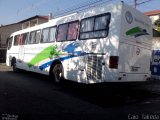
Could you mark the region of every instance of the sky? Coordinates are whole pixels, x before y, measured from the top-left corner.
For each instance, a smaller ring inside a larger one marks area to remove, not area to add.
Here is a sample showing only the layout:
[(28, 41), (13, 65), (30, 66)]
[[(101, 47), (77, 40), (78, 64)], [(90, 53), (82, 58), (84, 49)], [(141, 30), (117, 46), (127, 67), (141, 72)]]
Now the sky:
[[(0, 0), (0, 25), (5, 25), (15, 23), (26, 19), (36, 15), (43, 15), (47, 16), (50, 12), (54, 15), (61, 12), (66, 11), (72, 8), (74, 8), (78, 6), (82, 6), (86, 4), (91, 3), (95, 1), (110, 1), (107, 3), (110, 3), (122, 1), (122, 0)], [(155, 10), (160, 10), (160, 0), (137, 0), (137, 3), (139, 3), (147, 1), (146, 3), (138, 5), (137, 8), (139, 10), (142, 12), (145, 12)], [(126, 3), (133, 6), (134, 2), (134, 0), (123, 0)]]

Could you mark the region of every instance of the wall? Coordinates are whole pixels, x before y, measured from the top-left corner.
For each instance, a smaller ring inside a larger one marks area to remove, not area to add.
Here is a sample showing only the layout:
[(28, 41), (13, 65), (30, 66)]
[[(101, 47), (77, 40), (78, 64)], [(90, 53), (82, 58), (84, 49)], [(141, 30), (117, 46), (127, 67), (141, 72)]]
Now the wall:
[(41, 24), (44, 23), (49, 21), (45, 19), (41, 19), (39, 17), (38, 21), (38, 24)]
[(153, 50), (156, 49), (160, 50), (160, 37), (153, 37), (152, 44), (152, 48)]
[(21, 29), (21, 24), (19, 23), (15, 24), (14, 24), (3, 26), (0, 27), (0, 63), (4, 63), (6, 59), (6, 55), (7, 43), (6, 44), (7, 40), (7, 39), (12, 33)]
[(156, 15), (154, 16), (150, 16), (152, 23), (153, 25), (155, 21), (159, 19), (160, 19), (160, 15)]
[(7, 39), (12, 33), (21, 29), (21, 24), (11, 24), (13, 25), (8, 25), (0, 27), (0, 36), (1, 36), (0, 41), (1, 45), (0, 48), (6, 48), (7, 44), (6, 46), (6, 41)]

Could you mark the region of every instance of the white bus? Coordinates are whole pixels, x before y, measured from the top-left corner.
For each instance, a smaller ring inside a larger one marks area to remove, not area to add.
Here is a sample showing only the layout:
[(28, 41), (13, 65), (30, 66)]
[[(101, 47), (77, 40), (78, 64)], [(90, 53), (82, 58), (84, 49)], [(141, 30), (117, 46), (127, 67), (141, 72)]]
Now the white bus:
[(13, 71), (15, 71), (18, 69), (16, 68), (48, 75), (56, 82), (60, 82), (63, 78), (74, 81), (88, 84), (92, 83), (111, 82), (125, 82), (146, 81), (150, 77), (150, 73), (151, 45), (151, 41), (152, 31), (151, 22), (149, 18), (130, 6), (122, 3), (107, 5), (107, 3), (99, 6), (89, 8), (69, 15), (53, 19), (46, 23), (29, 28), (18, 31), (12, 34), (9, 41), (8, 45), (7, 56), (6, 64), (13, 67)]

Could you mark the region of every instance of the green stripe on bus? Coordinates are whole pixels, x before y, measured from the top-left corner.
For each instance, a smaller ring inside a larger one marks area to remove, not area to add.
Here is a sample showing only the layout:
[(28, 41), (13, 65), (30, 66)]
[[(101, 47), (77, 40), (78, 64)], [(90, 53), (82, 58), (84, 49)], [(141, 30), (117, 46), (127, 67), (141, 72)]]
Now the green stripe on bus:
[(52, 57), (60, 54), (62, 54), (58, 51), (57, 50), (57, 46), (56, 45), (52, 45), (48, 47), (43, 50), (38, 54), (28, 63), (28, 67), (32, 67), (33, 66), (39, 62), (48, 58), (54, 58)]
[(131, 29), (126, 32), (126, 35), (131, 35), (141, 32), (141, 28), (139, 27), (135, 27)]

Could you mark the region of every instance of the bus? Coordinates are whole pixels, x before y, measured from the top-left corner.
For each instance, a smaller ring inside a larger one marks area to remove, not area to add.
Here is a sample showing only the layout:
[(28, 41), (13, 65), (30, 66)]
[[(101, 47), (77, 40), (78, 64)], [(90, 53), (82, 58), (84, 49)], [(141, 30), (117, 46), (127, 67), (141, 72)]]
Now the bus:
[(11, 35), (8, 43), (8, 47), (6, 60), (6, 64), (13, 67), (13, 71), (17, 71), (17, 69), (21, 69), (47, 75), (56, 83), (58, 83), (64, 79), (67, 80), (71, 80), (80, 83), (84, 83), (89, 84), (93, 83), (114, 82), (130, 82), (147, 81), (150, 77), (150, 65), (152, 48), (151, 44), (152, 34), (152, 29), (151, 20), (146, 16), (142, 13), (131, 7), (122, 2), (114, 4), (107, 5), (107, 3), (99, 5), (95, 7), (91, 7), (74, 13), (49, 20), (47, 23), (42, 24), (32, 27), (15, 32)]

